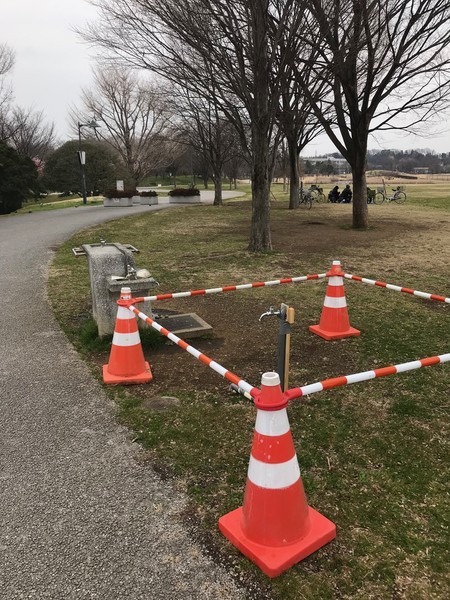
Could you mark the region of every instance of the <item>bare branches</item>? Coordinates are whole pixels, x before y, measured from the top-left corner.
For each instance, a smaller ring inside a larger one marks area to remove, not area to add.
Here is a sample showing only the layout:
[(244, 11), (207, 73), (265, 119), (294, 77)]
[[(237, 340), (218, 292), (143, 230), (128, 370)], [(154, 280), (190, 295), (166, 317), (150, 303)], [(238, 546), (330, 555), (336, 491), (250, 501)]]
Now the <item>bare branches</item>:
[(93, 89), (82, 90), (82, 99), (84, 107), (83, 117), (87, 120), (94, 116), (101, 121), (101, 126), (95, 133), (118, 152), (136, 184), (146, 176), (150, 171), (169, 164), (176, 144), (168, 134), (170, 114), (166, 103), (159, 89), (154, 85), (142, 80), (128, 69), (121, 67), (113, 67), (109, 66), (96, 70)]
[(15, 60), (15, 56), (14, 52), (10, 47), (3, 43), (0, 43), (0, 76), (4, 75), (11, 70), (14, 64)]

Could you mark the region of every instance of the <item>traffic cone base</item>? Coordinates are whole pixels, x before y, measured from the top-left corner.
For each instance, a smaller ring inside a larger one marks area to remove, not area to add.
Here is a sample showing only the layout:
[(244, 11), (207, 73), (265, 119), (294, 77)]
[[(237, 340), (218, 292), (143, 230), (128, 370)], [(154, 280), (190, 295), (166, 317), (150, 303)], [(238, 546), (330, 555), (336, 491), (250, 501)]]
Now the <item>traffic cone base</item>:
[(219, 527), (224, 536), (263, 571), (268, 577), (275, 577), (305, 558), (332, 540), (336, 537), (336, 527), (331, 521), (310, 507), (308, 507), (308, 517), (310, 524), (308, 531), (303, 538), (285, 546), (269, 546), (256, 543), (246, 537), (242, 529), (242, 525), (244, 517), (242, 506), (219, 519)]
[(347, 330), (339, 333), (324, 330), (318, 325), (309, 326), (309, 330), (319, 336), (328, 341), (336, 340), (354, 336), (359, 336), (361, 332), (358, 330), (350, 326)]
[(153, 376), (148, 362), (144, 362), (145, 367), (145, 371), (139, 374), (135, 374), (131, 376), (127, 376), (125, 379), (123, 375), (114, 375), (108, 372), (108, 365), (103, 365), (103, 379), (104, 383), (111, 385), (127, 385), (138, 384), (150, 382), (153, 378)]

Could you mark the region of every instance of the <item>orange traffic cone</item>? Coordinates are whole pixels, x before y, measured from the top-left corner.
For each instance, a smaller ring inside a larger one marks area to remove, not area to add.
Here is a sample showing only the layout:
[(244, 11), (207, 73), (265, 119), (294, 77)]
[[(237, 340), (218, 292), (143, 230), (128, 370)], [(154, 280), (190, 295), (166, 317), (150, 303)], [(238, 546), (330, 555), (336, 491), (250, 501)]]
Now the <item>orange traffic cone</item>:
[(360, 331), (350, 326), (346, 300), (345, 295), (343, 277), (344, 274), (342, 270), (340, 261), (333, 261), (332, 269), (326, 274), (329, 278), (323, 308), (319, 325), (313, 325), (309, 327), (310, 331), (318, 335), (326, 340), (335, 340), (348, 337), (360, 335)]
[(258, 409), (243, 506), (219, 518), (219, 529), (240, 551), (260, 567), (264, 573), (270, 577), (276, 576), (335, 538), (336, 534), (335, 525), (307, 504), (287, 415), (286, 404), (281, 391), (278, 373), (263, 373), (261, 394), (255, 402)]
[(103, 366), (103, 383), (116, 385), (121, 384), (133, 384), (146, 383), (152, 380), (152, 374), (148, 363), (144, 359), (142, 348), (135, 315), (124, 306), (119, 304), (121, 300), (131, 300), (131, 288), (123, 287), (121, 291), (112, 345), (108, 364)]

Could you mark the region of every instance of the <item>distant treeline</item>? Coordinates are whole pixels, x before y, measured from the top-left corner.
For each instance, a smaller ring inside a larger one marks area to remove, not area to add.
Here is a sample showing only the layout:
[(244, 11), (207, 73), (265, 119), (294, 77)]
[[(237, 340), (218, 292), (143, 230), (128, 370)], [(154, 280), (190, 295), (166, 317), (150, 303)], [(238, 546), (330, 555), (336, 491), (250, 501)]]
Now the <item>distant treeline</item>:
[(381, 169), (384, 170), (405, 172), (407, 173), (426, 172), (422, 170), (428, 170), (429, 173), (446, 173), (450, 172), (450, 152), (446, 153), (437, 153), (430, 150), (409, 150), (405, 151), (397, 150), (368, 150), (367, 165), (369, 170)]

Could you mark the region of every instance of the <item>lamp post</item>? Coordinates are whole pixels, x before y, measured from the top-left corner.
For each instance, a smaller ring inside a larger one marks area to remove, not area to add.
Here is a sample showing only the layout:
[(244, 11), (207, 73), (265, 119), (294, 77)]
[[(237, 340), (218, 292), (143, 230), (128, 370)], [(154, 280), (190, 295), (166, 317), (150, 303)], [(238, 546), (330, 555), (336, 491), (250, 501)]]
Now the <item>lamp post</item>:
[(81, 146), (81, 129), (84, 127), (88, 127), (94, 130), (100, 126), (93, 118), (90, 122), (86, 123), (77, 122), (78, 130), (78, 139), (79, 143), (78, 156), (80, 164), (83, 204), (87, 204), (86, 180), (85, 175), (85, 168), (84, 170), (86, 155)]

